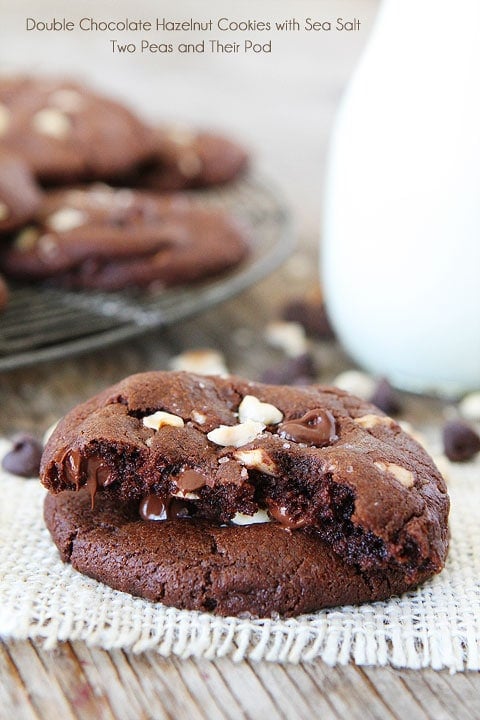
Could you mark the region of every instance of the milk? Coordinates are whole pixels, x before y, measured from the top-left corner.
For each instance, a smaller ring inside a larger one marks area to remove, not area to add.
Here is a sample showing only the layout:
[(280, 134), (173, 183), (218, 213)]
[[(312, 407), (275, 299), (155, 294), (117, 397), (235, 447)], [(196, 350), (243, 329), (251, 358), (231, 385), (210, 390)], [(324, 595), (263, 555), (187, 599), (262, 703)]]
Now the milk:
[(323, 282), (330, 315), (342, 343), (356, 361), (374, 374), (386, 375), (398, 387), (416, 391), (455, 395), (480, 387), (480, 46), (480, 0), (385, 0), (368, 46), (344, 98), (333, 133), (328, 168), (324, 215), (322, 262)]

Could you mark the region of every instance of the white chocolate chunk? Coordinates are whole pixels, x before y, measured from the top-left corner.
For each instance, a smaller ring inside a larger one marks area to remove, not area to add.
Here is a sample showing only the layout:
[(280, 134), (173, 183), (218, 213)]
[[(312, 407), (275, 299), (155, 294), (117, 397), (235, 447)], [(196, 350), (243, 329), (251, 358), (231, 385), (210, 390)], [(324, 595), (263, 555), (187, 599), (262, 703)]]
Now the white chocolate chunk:
[(170, 363), (171, 369), (177, 371), (183, 371), (206, 375), (228, 375), (229, 372), (226, 366), (224, 357), (220, 352), (207, 348), (201, 348), (199, 349), (187, 351), (173, 358)]
[(255, 448), (257, 449), (245, 450), (238, 450), (233, 453), (234, 458), (248, 469), (254, 469), (274, 477), (278, 473), (278, 469), (275, 463), (269, 455), (262, 448)]
[(392, 463), (388, 463), (378, 461), (373, 463), (381, 472), (386, 472), (396, 478), (404, 487), (409, 488), (413, 487), (414, 483), (414, 476), (412, 472), (405, 468), (396, 464)]
[(32, 250), (35, 246), (39, 237), (39, 233), (37, 229), (32, 226), (30, 226), (23, 229), (16, 237), (14, 244), (15, 248), (22, 252), (26, 252)]
[(284, 352), (288, 357), (297, 357), (307, 352), (308, 348), (308, 344), (304, 328), (297, 322), (276, 321), (268, 324), (265, 331), (265, 336), (268, 343), (274, 347), (278, 348)]
[(35, 113), (32, 119), (32, 124), (35, 131), (42, 134), (58, 139), (64, 139), (69, 133), (71, 129), (71, 124), (69, 118), (63, 113), (55, 108), (45, 108)]
[(162, 426), (184, 427), (184, 422), (182, 418), (176, 415), (163, 411), (158, 411), (148, 416), (143, 417), (143, 424), (147, 427), (159, 431)]
[(9, 108), (3, 104), (0, 103), (0, 137), (6, 134), (11, 122), (11, 114)]
[(57, 90), (49, 96), (49, 103), (65, 112), (72, 112), (72, 113), (80, 111), (85, 105), (85, 100), (79, 92), (75, 90), (66, 88)]
[(191, 415), (191, 420), (200, 425), (204, 424), (205, 423), (207, 418), (206, 415), (196, 410), (192, 410)]
[(5, 220), (9, 217), (10, 213), (9, 207), (4, 202), (0, 201), (0, 222)]
[(266, 425), (271, 425), (280, 423), (283, 419), (283, 413), (276, 407), (272, 404), (260, 401), (258, 398), (252, 395), (246, 395), (241, 402), (238, 409), (238, 414), (240, 422), (243, 422), (249, 419), (264, 423)]
[(355, 370), (348, 370), (338, 375), (333, 381), (333, 385), (362, 399), (369, 400), (372, 396), (376, 387), (376, 383), (374, 379), (365, 373)]
[(196, 500), (200, 499), (198, 493), (186, 491), (182, 491), (180, 489), (177, 493), (172, 493), (172, 497), (175, 497), (183, 499), (192, 500)]
[(241, 513), (236, 513), (231, 520), (232, 523), (238, 525), (245, 525), (265, 523), (272, 522), (272, 520), (268, 514), (265, 510), (260, 509), (253, 515), (249, 515)]
[(50, 215), (46, 220), (46, 225), (52, 230), (56, 232), (66, 232), (74, 229), (84, 224), (89, 217), (83, 212), (74, 208), (65, 207), (58, 210)]
[(364, 429), (370, 429), (376, 426), (381, 425), (387, 426), (391, 427), (395, 425), (395, 421), (391, 418), (387, 416), (381, 416), (373, 414), (368, 414), (354, 419), (354, 422)]
[(231, 426), (221, 425), (207, 434), (208, 439), (218, 445), (223, 446), (227, 446), (240, 447), (254, 440), (266, 428), (263, 423), (250, 420), (244, 421), (246, 422)]
[(459, 411), (463, 418), (473, 421), (477, 421), (480, 422), (480, 391), (476, 392), (473, 392), (465, 396), (459, 404), (458, 407)]

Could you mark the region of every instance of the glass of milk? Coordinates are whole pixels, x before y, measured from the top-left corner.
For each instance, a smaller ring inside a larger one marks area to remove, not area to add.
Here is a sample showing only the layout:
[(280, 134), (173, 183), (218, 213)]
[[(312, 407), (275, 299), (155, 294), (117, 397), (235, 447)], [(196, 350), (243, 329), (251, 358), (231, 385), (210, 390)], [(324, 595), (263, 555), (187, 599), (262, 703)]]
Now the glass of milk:
[(480, 2), (473, 0), (384, 0), (370, 42), (342, 102), (333, 133), (328, 167), (323, 229), (322, 276), (329, 312), (341, 342), (352, 357), (367, 370), (388, 377), (394, 385), (408, 390), (454, 396), (480, 387), (480, 57)]

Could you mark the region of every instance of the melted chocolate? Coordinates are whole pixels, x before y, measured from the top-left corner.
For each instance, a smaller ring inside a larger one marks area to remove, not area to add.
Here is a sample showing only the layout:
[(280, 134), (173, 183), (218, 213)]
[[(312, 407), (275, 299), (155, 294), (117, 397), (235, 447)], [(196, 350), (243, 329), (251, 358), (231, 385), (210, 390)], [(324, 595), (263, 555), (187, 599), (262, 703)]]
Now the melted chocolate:
[(296, 519), (289, 515), (285, 507), (283, 506), (279, 506), (269, 503), (268, 510), (271, 517), (285, 527), (289, 529), (297, 529), (303, 527), (307, 525), (307, 521), (303, 518), (300, 517)]
[(167, 504), (164, 499), (158, 496), (152, 494), (143, 498), (140, 504), (139, 511), (140, 516), (145, 520), (159, 521), (167, 519), (167, 510), (166, 506)]
[(175, 519), (182, 519), (192, 517), (191, 509), (192, 505), (187, 501), (176, 498), (170, 498), (166, 499), (154, 494), (150, 494), (142, 499), (139, 508), (139, 514), (144, 520), (157, 521), (161, 521)]
[(207, 477), (195, 470), (191, 469), (187, 469), (178, 476), (173, 478), (179, 490), (186, 492), (190, 492), (204, 487), (207, 483)]
[(77, 490), (80, 488), (80, 476), (82, 468), (82, 461), (83, 459), (79, 451), (75, 450), (71, 450), (66, 456), (63, 461), (63, 469), (68, 482), (75, 485)]
[(280, 436), (292, 441), (320, 447), (329, 445), (338, 440), (338, 436), (336, 432), (336, 422), (334, 416), (330, 411), (321, 409), (313, 409), (306, 413), (303, 417), (285, 422), (280, 425), (278, 431)]

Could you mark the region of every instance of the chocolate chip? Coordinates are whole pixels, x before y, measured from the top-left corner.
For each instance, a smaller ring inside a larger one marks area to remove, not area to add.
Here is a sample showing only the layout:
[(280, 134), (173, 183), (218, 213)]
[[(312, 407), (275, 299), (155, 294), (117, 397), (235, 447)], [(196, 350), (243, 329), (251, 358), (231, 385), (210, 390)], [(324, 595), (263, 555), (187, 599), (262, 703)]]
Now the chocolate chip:
[(335, 335), (326, 311), (325, 305), (321, 299), (313, 300), (295, 299), (287, 304), (282, 311), (282, 319), (293, 322), (297, 322), (302, 325), (306, 332), (309, 336), (321, 339), (334, 339)]
[(63, 471), (69, 483), (75, 485), (78, 491), (83, 458), (78, 450), (71, 450), (63, 459)]
[(401, 402), (398, 393), (393, 388), (386, 378), (382, 378), (378, 383), (372, 395), (369, 400), (377, 407), (388, 415), (396, 415), (402, 410)]
[(23, 477), (38, 477), (43, 449), (41, 443), (31, 435), (27, 434), (19, 434), (13, 438), (13, 448), (4, 456), (1, 467), (11, 473)]
[(163, 521), (165, 520), (190, 518), (192, 515), (192, 504), (184, 500), (176, 498), (170, 498), (166, 499), (151, 493), (150, 495), (144, 497), (140, 503), (139, 510), (139, 514), (144, 520), (157, 521)]
[(320, 447), (329, 445), (338, 440), (336, 429), (336, 422), (334, 416), (330, 411), (321, 409), (313, 409), (300, 418), (288, 421), (281, 424), (278, 431), (280, 436), (292, 441)]
[(444, 451), (449, 460), (456, 462), (471, 460), (480, 450), (480, 436), (475, 430), (466, 423), (460, 420), (452, 420), (445, 424), (443, 430), (443, 437)]
[(306, 518), (300, 516), (296, 518), (292, 515), (289, 514), (286, 507), (269, 502), (268, 507), (269, 513), (273, 519), (280, 523), (283, 526), (289, 529), (298, 529), (307, 525), (308, 522)]
[(140, 516), (145, 520), (158, 521), (167, 519), (167, 502), (162, 498), (153, 494), (151, 494), (143, 498), (140, 504), (139, 511)]
[(174, 478), (176, 484), (180, 491), (190, 492), (204, 487), (207, 483), (207, 478), (201, 473), (191, 469), (187, 469), (178, 476)]
[(309, 353), (305, 353), (296, 357), (288, 359), (278, 365), (266, 370), (261, 377), (261, 381), (269, 384), (292, 385), (304, 385), (309, 384), (314, 381), (317, 375), (317, 370), (312, 357)]

